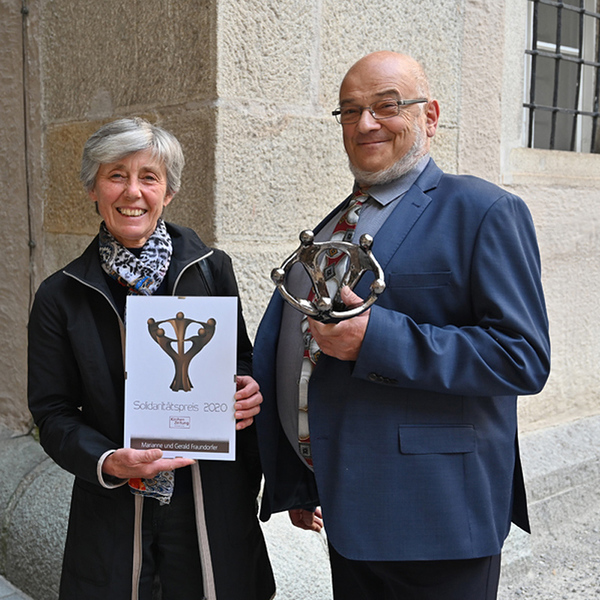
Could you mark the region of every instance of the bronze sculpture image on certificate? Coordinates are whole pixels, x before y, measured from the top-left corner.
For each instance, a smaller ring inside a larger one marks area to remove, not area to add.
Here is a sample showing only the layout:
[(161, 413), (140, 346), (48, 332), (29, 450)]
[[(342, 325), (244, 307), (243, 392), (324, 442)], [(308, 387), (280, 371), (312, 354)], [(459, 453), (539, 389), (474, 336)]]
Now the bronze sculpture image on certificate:
[[(193, 387), (189, 375), (189, 366), (192, 360), (210, 341), (215, 333), (216, 323), (215, 319), (211, 318), (204, 322), (188, 318), (180, 310), (174, 318), (157, 321), (153, 318), (148, 319), (148, 330), (150, 335), (155, 341), (173, 361), (175, 368), (175, 375), (170, 387), (174, 391), (182, 391), (189, 392)], [(201, 326), (197, 331), (196, 335), (186, 338), (186, 330), (190, 324), (197, 324)], [(168, 322), (173, 328), (176, 338), (170, 338), (166, 336), (164, 328), (160, 326)], [(186, 350), (186, 342), (191, 343), (191, 347)]]

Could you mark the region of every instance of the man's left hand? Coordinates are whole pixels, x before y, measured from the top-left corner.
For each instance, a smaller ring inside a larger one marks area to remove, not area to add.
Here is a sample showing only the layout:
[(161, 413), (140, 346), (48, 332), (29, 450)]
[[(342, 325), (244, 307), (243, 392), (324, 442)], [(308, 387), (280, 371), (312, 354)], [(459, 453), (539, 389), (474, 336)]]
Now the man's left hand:
[[(332, 324), (322, 323), (309, 318), (308, 319), (311, 332), (322, 352), (337, 359), (347, 361), (356, 361), (365, 335), (370, 313), (370, 309), (355, 317)], [(363, 303), (362, 299), (346, 286), (341, 291), (342, 300), (350, 309)]]
[(323, 526), (323, 523), (321, 509), (317, 507), (315, 512), (303, 509), (292, 509), (288, 511), (292, 524), (297, 527), (303, 530), (320, 532)]

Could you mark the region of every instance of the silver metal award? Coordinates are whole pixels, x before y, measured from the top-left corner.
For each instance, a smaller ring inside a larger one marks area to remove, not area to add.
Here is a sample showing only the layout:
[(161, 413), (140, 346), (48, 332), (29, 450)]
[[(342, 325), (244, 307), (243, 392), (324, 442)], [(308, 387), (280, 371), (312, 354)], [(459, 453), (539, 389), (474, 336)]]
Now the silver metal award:
[[(368, 309), (385, 289), (385, 284), (383, 271), (370, 250), (374, 239), (366, 233), (361, 236), (358, 244), (336, 240), (320, 242), (314, 242), (314, 233), (310, 230), (303, 230), (300, 235), (300, 246), (284, 262), (281, 267), (273, 270), (271, 276), (281, 295), (292, 307), (316, 320), (324, 322), (335, 322), (356, 316)], [(285, 282), (290, 269), (299, 262), (304, 268), (312, 283), (314, 298), (308, 299), (297, 298), (286, 289)], [(370, 294), (361, 305), (354, 307), (346, 307), (340, 298), (340, 289), (346, 285), (352, 290), (366, 271), (373, 271), (375, 278), (370, 287)], [(327, 258), (338, 253), (345, 255), (342, 259), (345, 263), (345, 272), (340, 276), (338, 284), (333, 292), (329, 290), (327, 269)]]

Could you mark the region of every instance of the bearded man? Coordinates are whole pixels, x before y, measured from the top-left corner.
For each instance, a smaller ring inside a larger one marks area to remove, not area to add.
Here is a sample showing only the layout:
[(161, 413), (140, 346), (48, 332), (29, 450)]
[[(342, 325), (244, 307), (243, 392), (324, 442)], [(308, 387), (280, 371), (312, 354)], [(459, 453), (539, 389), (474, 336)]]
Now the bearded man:
[[(349, 69), (340, 87), (339, 107), (333, 113), (341, 125), (345, 149), (355, 181), (354, 192), (315, 229), (316, 241), (372, 235), (372, 251), (385, 273), (386, 289), (369, 311), (334, 324), (305, 318), (275, 294), (262, 320), (255, 343), (254, 372), (265, 400), (257, 421), (265, 485), (260, 517), (265, 521), (274, 512), (288, 510), (295, 526), (319, 531), (324, 522), (328, 537), (335, 600), (490, 600), (497, 597), (501, 549), (512, 522), (529, 531), (525, 493), (517, 440), (517, 395), (539, 393), (548, 378), (550, 357), (548, 325), (541, 282), (539, 254), (531, 216), (523, 200), (478, 177), (444, 174), (429, 155), (430, 141), (438, 127), (440, 103), (431, 97), (423, 69), (411, 56), (379, 51), (361, 59)], [(301, 269), (288, 273), (287, 289), (298, 297), (307, 298), (312, 285)], [(347, 306), (356, 306), (370, 291), (365, 277), (353, 291), (343, 287), (341, 297)]]

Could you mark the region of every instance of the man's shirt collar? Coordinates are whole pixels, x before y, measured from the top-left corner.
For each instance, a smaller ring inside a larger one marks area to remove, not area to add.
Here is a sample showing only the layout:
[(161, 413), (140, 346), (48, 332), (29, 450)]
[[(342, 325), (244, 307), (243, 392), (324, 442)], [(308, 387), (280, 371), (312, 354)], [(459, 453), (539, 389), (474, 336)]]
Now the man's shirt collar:
[(381, 205), (385, 206), (405, 194), (415, 182), (426, 167), (431, 157), (427, 152), (410, 171), (401, 177), (386, 184), (371, 186), (366, 192)]

